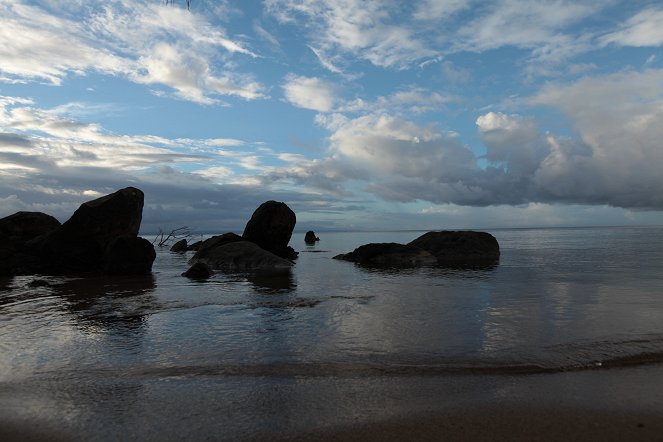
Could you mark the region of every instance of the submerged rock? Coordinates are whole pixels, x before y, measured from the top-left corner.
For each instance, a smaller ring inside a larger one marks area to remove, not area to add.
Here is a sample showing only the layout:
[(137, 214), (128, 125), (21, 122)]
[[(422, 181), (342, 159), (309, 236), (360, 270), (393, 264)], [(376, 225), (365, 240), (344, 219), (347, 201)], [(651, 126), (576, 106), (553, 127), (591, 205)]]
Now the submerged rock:
[(354, 262), (362, 265), (369, 266), (408, 267), (419, 266), (432, 265), (437, 263), (437, 259), (427, 251), (412, 246), (395, 243), (371, 243), (359, 247), (352, 252), (335, 256), (334, 259), (344, 260)]
[(258, 207), (246, 225), (242, 236), (244, 240), (249, 241), (270, 252), (280, 257), (291, 260), (297, 258), (297, 252), (288, 245), (292, 235), (296, 222), (296, 215), (284, 202), (268, 201)]
[(498, 242), (493, 236), (485, 232), (463, 231), (442, 231), (438, 232), (429, 232), (405, 245), (396, 243), (377, 243), (367, 244), (359, 247), (352, 252), (335, 256), (334, 259), (346, 260), (367, 266), (407, 267), (436, 265), (448, 267), (489, 266), (498, 263), (500, 254)]
[(306, 244), (311, 245), (316, 244), (314, 243), (318, 241), (321, 239), (316, 236), (314, 231), (307, 231), (305, 235), (305, 239), (304, 239)]
[(194, 264), (199, 263), (203, 263), (207, 265), (212, 269), (216, 269), (226, 271), (257, 271), (287, 269), (291, 268), (293, 263), (266, 250), (249, 241), (233, 241), (218, 245), (206, 251), (205, 255), (196, 258)]
[(429, 232), (410, 242), (408, 245), (420, 248), (429, 252), (437, 258), (438, 264), (443, 265), (482, 265), (496, 263), (499, 259), (500, 251), (498, 242), (494, 236), (486, 232), (468, 231), (435, 231)]

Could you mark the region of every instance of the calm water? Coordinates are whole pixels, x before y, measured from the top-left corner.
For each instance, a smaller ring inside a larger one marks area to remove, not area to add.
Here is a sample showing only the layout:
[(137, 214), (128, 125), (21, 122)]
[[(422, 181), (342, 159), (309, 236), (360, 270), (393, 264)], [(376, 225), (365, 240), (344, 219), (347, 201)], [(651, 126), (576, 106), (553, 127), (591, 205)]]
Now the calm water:
[(178, 388), (181, 379), (206, 379), (191, 392), (202, 395), (210, 389), (230, 402), (247, 385), (273, 386), (286, 379), (350, 379), (419, 376), (457, 374), (543, 373), (551, 371), (605, 368), (612, 365), (660, 363), (663, 359), (663, 227), (605, 228), (493, 230), (502, 250), (500, 264), (492, 269), (462, 271), (434, 268), (395, 270), (369, 270), (330, 257), (369, 242), (409, 242), (423, 232), (322, 233), (316, 247), (305, 247), (302, 234), (295, 234), (291, 243), (301, 254), (291, 274), (274, 277), (220, 274), (205, 282), (194, 282), (180, 276), (189, 257), (159, 249), (152, 278), (117, 280), (31, 276), (0, 280), (0, 411), (28, 417), (50, 412), (59, 419), (93, 419), (81, 410), (101, 401), (118, 402), (100, 412), (110, 419), (149, 390), (153, 401), (169, 401), (168, 388)]

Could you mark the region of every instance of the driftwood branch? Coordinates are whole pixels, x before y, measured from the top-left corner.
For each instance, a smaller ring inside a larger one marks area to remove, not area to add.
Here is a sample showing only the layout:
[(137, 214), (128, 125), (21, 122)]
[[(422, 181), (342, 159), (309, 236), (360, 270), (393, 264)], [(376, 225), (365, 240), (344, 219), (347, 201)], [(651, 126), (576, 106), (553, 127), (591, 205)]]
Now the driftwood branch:
[(163, 247), (167, 245), (172, 242), (182, 239), (187, 239), (192, 236), (191, 231), (188, 226), (184, 226), (172, 230), (167, 234), (160, 229), (153, 243), (159, 247)]

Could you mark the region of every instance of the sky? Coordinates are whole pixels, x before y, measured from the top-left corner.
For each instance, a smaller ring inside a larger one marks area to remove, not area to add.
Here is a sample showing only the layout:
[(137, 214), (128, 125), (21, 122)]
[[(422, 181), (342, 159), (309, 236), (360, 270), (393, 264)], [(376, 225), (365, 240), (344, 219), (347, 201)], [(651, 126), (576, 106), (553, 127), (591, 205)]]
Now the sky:
[(477, 229), (481, 228), (663, 224), (663, 3), (658, 1), (576, 0), (419, 0), (200, 0), (165, 2), (161, 0), (0, 0), (0, 218), (21, 210), (46, 212), (64, 222), (81, 203), (131, 185), (145, 191), (142, 232), (187, 226), (195, 232), (241, 231), (254, 209), (265, 200), (285, 201), (297, 214), (297, 230)]

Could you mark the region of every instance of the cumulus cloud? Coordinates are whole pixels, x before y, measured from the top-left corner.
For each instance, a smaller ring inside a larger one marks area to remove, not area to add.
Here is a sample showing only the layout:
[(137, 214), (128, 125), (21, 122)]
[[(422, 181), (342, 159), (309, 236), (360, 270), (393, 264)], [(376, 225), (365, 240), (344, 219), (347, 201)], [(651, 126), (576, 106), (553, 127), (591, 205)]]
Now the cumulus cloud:
[(331, 84), (317, 77), (307, 77), (290, 74), (286, 77), (286, 81), (283, 86), (284, 94), (286, 99), (295, 106), (321, 112), (329, 112), (334, 108), (336, 97), (335, 87)]
[[(403, 202), (428, 201), (433, 203), (476, 206), (568, 203), (654, 210), (663, 209), (663, 176), (660, 172), (663, 156), (660, 141), (663, 137), (663, 69), (582, 78), (573, 84), (548, 84), (536, 94), (523, 102), (531, 106), (543, 106), (564, 114), (571, 125), (568, 135), (545, 130), (535, 118), (521, 115), (490, 112), (477, 116), (476, 127), (485, 148), (485, 154), (476, 154), (452, 131), (446, 131), (434, 124), (423, 125), (370, 103), (356, 104), (352, 111), (369, 110), (354, 117), (345, 104), (345, 113), (318, 114), (315, 121), (329, 131), (327, 155), (319, 160), (293, 160), (290, 164), (261, 175), (265, 182), (284, 181), (339, 194), (348, 189), (348, 183), (363, 183), (363, 190), (386, 200)], [(418, 94), (406, 94), (408, 101), (417, 101)]]
[(258, 56), (240, 43), (227, 37), (222, 29), (211, 24), (201, 15), (194, 13), (184, 13), (178, 8), (164, 8), (157, 4), (142, 1), (127, 3), (118, 0), (104, 3), (99, 9), (91, 8), (83, 20), (66, 17), (67, 7), (58, 9), (59, 15), (51, 14), (46, 6), (42, 7), (16, 2), (4, 2), (0, 4), (0, 57), (3, 61), (0, 72), (6, 81), (44, 81), (58, 86), (70, 75), (85, 75), (88, 71), (124, 77), (139, 83), (161, 85), (172, 88), (178, 97), (205, 104), (215, 103), (219, 96), (229, 95), (249, 100), (264, 97), (263, 86), (246, 74), (240, 75), (232, 70), (216, 71), (214, 60), (236, 55), (252, 58)]

